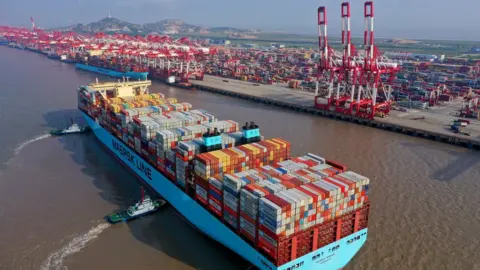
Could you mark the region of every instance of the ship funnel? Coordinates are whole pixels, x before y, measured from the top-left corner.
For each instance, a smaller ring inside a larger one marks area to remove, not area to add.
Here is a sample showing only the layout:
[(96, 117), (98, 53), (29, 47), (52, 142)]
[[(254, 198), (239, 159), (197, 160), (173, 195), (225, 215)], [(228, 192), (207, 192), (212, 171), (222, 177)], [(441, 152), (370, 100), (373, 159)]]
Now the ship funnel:
[(260, 141), (261, 139), (260, 133), (258, 125), (254, 124), (256, 123), (252, 121), (250, 123), (246, 122), (245, 126), (242, 127), (243, 138), (242, 139), (242, 143), (251, 143)]
[(218, 130), (217, 128), (214, 128), (212, 133), (210, 129), (207, 129), (207, 131), (203, 136), (203, 147), (202, 152), (208, 152), (216, 150), (222, 149), (222, 141), (221, 134)]

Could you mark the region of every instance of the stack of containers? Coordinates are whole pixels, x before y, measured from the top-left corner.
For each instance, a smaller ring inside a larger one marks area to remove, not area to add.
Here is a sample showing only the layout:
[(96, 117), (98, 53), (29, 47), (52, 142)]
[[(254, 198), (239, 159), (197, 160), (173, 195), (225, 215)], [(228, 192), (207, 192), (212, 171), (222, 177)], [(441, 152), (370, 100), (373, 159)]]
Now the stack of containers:
[[(294, 168), (300, 169), (306, 166), (311, 167), (324, 164), (326, 161), (322, 158), (308, 153), (305, 157), (293, 158), (291, 160), (262, 167), (253, 170), (249, 170), (233, 174), (226, 174), (224, 178), (224, 195), (223, 199), (224, 207), (224, 219), (233, 229), (238, 229), (239, 214), (240, 210), (239, 207), (240, 193), (242, 188), (249, 184), (259, 182), (263, 180), (268, 180), (273, 183), (282, 182), (282, 180), (286, 186), (291, 186), (298, 182), (292, 182), (291, 180), (278, 178), (289, 171), (295, 170)], [(280, 164), (286, 165), (283, 168)]]
[[(214, 128), (220, 129), (227, 133), (238, 131), (238, 123), (228, 120), (230, 121), (221, 121), (197, 125), (186, 127), (177, 128), (157, 131), (156, 136), (157, 154), (160, 159), (165, 159), (164, 153), (169, 149), (175, 148), (178, 142), (183, 141), (191, 140), (197, 138), (201, 138), (203, 134), (207, 133), (210, 129), (211, 132)], [(210, 121), (216, 121), (215, 117), (207, 120)], [(230, 144), (232, 139), (233, 138), (228, 137)]]
[[(223, 217), (223, 182), (212, 177), (208, 179), (208, 205), (209, 209), (219, 217)], [(235, 142), (235, 138), (228, 136), (231, 134), (222, 134), (222, 149), (227, 149), (225, 148), (233, 147)]]
[(159, 125), (158, 129), (161, 130), (173, 128), (181, 127), (183, 126), (183, 122), (182, 119), (175, 118), (170, 116), (168, 114), (163, 117), (166, 117), (168, 119), (154, 119), (155, 122), (159, 124)]
[[(368, 200), (367, 194), (369, 179), (353, 172), (349, 171), (335, 175), (327, 176), (321, 171), (315, 171), (314, 167), (302, 170), (309, 178), (316, 180), (293, 188), (275, 193), (271, 193), (259, 199), (259, 208), (258, 247), (277, 261), (282, 255), (279, 248), (285, 246), (280, 242), (287, 241), (293, 236), (330, 221), (335, 220), (347, 215), (346, 221), (351, 222), (338, 227), (335, 237), (328, 231), (320, 231), (320, 235), (306, 237), (318, 237), (315, 241), (308, 239), (303, 242), (297, 242), (296, 254), (291, 254), (291, 259), (313, 251), (312, 248), (319, 248), (339, 239), (347, 236), (353, 232), (354, 224), (349, 214), (363, 207)], [(287, 173), (291, 175), (300, 175), (293, 173)], [(301, 251), (309, 248), (308, 252)]]
[[(195, 113), (189, 112), (172, 112), (168, 114), (173, 118), (174, 118), (178, 119), (182, 121), (182, 126), (188, 126), (205, 123), (209, 121), (209, 117)], [(212, 120), (212, 121), (216, 120), (214, 116)]]
[(144, 116), (148, 115), (149, 116), (166, 114), (172, 112), (188, 112), (191, 108), (191, 104), (183, 102), (185, 103), (169, 104), (158, 104), (155, 106), (142, 107), (134, 108), (126, 108), (121, 110), (120, 116), (122, 127), (126, 128), (127, 124), (131, 122), (135, 118), (140, 116)]
[[(176, 176), (178, 184), (183, 188), (185, 188), (188, 180), (192, 179), (192, 175), (193, 161), (195, 156), (203, 152), (204, 141), (202, 137), (201, 138), (186, 142), (179, 142), (177, 147), (175, 148), (176, 154)], [(222, 149), (230, 148), (241, 144), (242, 132), (235, 132), (227, 134), (221, 133)], [(233, 128), (226, 131), (230, 131), (238, 128), (238, 125)], [(190, 188), (195, 189), (193, 181), (189, 181), (193, 184)]]
[(176, 154), (176, 177), (178, 185), (183, 188), (186, 188), (188, 179), (191, 179), (192, 169), (193, 160), (195, 156), (201, 153), (203, 143), (199, 140), (193, 140), (191, 141), (183, 141), (179, 142), (175, 150)]
[[(196, 198), (210, 209), (219, 217), (223, 217), (223, 184), (224, 174), (230, 174), (247, 170), (251, 168), (256, 168), (268, 164), (284, 160), (289, 157), (290, 151), (290, 144), (284, 140), (278, 139), (270, 139), (272, 140), (261, 141), (257, 143), (248, 144), (236, 147), (201, 154), (197, 156), (194, 162), (196, 191)], [(207, 194), (206, 198), (201, 196)]]
[(141, 122), (141, 125), (140, 130), (141, 138), (144, 140), (150, 141), (151, 139), (155, 137), (156, 131), (160, 127), (159, 123), (158, 123), (151, 118)]
[(203, 119), (201, 122), (197, 122), (196, 124), (200, 124), (204, 123), (213, 122), (217, 121), (217, 117), (214, 115), (205, 110), (201, 109), (197, 109), (199, 110), (191, 110), (190, 112), (194, 114), (198, 115)]
[(169, 179), (175, 183), (176, 183), (175, 170), (176, 172), (175, 164), (175, 160), (176, 154), (175, 156), (175, 151), (171, 149), (169, 149), (166, 151), (165, 168), (165, 173), (168, 179)]
[(177, 99), (173, 98), (167, 98), (164, 100), (166, 100), (168, 104), (173, 104), (177, 103)]
[(231, 221), (231, 225), (235, 227), (235, 221), (239, 220), (239, 232), (253, 243), (256, 243), (257, 235), (258, 225), (262, 223), (262, 215), (259, 216), (259, 199), (267, 195), (283, 191), (292, 188), (297, 187), (312, 180), (300, 175), (304, 175), (307, 173), (302, 173), (306, 168), (323, 164), (325, 163), (325, 159), (309, 153), (308, 155), (290, 160), (275, 163), (271, 166), (265, 166), (257, 169), (227, 177), (229, 187), (225, 189), (233, 192), (229, 194), (224, 193), (224, 200), (228, 200), (230, 205), (237, 208), (239, 206), (233, 202), (240, 202), (240, 209), (234, 212), (229, 206), (225, 212)]
[(156, 106), (152, 106), (150, 107), (146, 107), (134, 109), (122, 109), (120, 115), (119, 115), (121, 122), (123, 128), (126, 128), (128, 124), (132, 121), (134, 117), (145, 116), (160, 115), (164, 112), (158, 107)]
[(161, 93), (150, 93), (152, 94), (148, 94), (150, 95), (152, 99), (165, 99), (165, 96)]
[[(233, 121), (218, 121), (220, 122), (215, 122), (192, 126), (157, 131), (155, 143), (156, 151), (156, 163), (160, 171), (164, 172), (167, 168), (167, 163), (169, 163), (169, 174), (171, 178), (175, 175), (176, 167), (176, 155), (175, 148), (180, 141), (186, 141), (195, 139), (200, 141), (195, 144), (200, 145), (204, 145), (201, 136), (209, 130), (211, 130), (215, 127), (221, 128), (227, 132), (237, 131), (239, 124)], [(205, 117), (204, 121), (216, 121), (216, 117)], [(231, 144), (235, 140), (231, 137), (227, 142)], [(187, 164), (181, 164), (181, 170), (184, 170)], [(182, 159), (182, 161), (186, 162), (190, 160), (187, 154), (186, 159)], [(168, 151), (172, 151), (170, 154), (170, 159), (167, 159), (167, 155)], [(189, 149), (186, 149), (188, 154)]]

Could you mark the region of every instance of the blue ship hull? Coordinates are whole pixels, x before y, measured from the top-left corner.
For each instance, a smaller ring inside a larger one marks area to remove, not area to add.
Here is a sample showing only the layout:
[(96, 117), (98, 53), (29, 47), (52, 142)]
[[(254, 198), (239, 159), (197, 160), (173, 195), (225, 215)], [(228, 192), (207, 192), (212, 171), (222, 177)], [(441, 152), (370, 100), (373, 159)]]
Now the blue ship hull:
[(76, 68), (88, 71), (105, 75), (118, 78), (129, 77), (127, 78), (145, 80), (147, 79), (148, 72), (121, 72), (113, 70), (98, 67), (77, 63)]
[(134, 151), (124, 144), (125, 143), (112, 135), (86, 114), (82, 112), (86, 121), (93, 131), (95, 135), (114, 156), (136, 176), (141, 179), (167, 201), (181, 214), (198, 229), (221, 244), (227, 247), (257, 267), (262, 270), (291, 270), (295, 269), (308, 270), (336, 270), (345, 267), (364, 244), (367, 238), (367, 233), (368, 229), (364, 229), (281, 266), (275, 266), (270, 261), (221, 222), (181, 190), (147, 162)]

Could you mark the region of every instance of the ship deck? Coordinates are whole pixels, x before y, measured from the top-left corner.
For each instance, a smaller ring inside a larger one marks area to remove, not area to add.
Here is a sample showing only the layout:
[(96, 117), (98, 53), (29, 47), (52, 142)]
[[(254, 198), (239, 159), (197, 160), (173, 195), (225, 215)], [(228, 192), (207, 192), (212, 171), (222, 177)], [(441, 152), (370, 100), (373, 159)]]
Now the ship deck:
[[(366, 242), (368, 230), (367, 228), (358, 231), (348, 236), (280, 266), (275, 266), (263, 255), (222, 222), (170, 181), (153, 166), (131, 149), (122, 141), (101, 126), (87, 114), (82, 111), (85, 119), (99, 140), (117, 160), (138, 178), (166, 200), (189, 222), (195, 227), (209, 237), (235, 252), (261, 270), (290, 270), (300, 268), (307, 270), (316, 270), (320, 268), (327, 270), (336, 270), (345, 267)], [(148, 169), (148, 175), (144, 171)]]

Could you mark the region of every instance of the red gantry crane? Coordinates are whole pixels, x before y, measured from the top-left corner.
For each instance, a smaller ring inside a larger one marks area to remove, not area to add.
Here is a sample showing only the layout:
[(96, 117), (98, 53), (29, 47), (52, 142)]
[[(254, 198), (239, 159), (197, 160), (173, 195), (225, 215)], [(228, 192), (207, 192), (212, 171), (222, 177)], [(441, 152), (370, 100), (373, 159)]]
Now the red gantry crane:
[(389, 114), (391, 103), (391, 85), (398, 70), (397, 64), (382, 56), (374, 43), (374, 30), (373, 26), (374, 14), (373, 1), (366, 1), (364, 7), (365, 26), (364, 37), (364, 53), (357, 52), (351, 41), (351, 25), (350, 21), (351, 13), (349, 2), (342, 2), (341, 7), (342, 37), (343, 52), (341, 54), (336, 52), (328, 46), (326, 8), (321, 6), (318, 10), (319, 44), (320, 53), (319, 78), (325, 80), (327, 91), (315, 98), (315, 108), (332, 111), (361, 118), (372, 119), (376, 116), (385, 116)]

